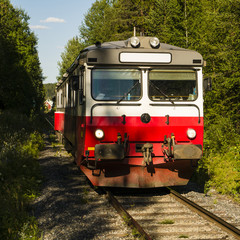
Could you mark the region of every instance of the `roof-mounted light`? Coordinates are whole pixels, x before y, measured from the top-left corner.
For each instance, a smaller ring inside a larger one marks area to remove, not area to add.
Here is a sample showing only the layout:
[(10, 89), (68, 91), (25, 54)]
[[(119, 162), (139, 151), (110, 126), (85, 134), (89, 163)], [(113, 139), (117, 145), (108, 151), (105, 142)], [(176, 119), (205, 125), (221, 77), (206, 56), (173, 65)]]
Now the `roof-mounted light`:
[(65, 78), (67, 78), (69, 74), (68, 73), (64, 73), (63, 76)]
[(136, 48), (140, 46), (140, 42), (139, 38), (135, 37), (132, 37), (130, 40), (131, 46), (135, 48)]
[(152, 37), (152, 39), (151, 37), (149, 41), (152, 48), (159, 48), (160, 44), (160, 42), (158, 38), (156, 37)]

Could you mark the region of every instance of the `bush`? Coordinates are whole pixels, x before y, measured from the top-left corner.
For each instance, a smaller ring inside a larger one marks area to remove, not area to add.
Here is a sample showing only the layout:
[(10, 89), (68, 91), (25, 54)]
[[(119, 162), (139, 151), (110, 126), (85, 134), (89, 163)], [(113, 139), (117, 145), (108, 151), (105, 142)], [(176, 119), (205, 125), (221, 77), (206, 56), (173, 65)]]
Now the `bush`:
[(0, 113), (0, 120), (1, 124), (0, 129), (0, 239), (38, 239), (38, 231), (37, 224), (34, 218), (29, 216), (28, 211), (29, 202), (38, 195), (39, 186), (41, 179), (39, 164), (36, 160), (40, 149), (43, 147), (43, 139), (40, 133), (33, 131), (31, 121), (25, 115), (18, 115), (8, 112), (6, 113)]
[(229, 146), (232, 146), (239, 142), (239, 136), (230, 118), (219, 116), (215, 119), (214, 123), (210, 124), (206, 122), (205, 126), (204, 147), (204, 153), (207, 157), (210, 153), (214, 152), (216, 153), (221, 152), (225, 153), (224, 152), (228, 151)]
[(231, 195), (238, 200), (240, 200), (240, 154), (240, 138), (234, 126), (229, 118), (219, 116), (215, 119), (215, 123), (210, 125), (206, 124), (206, 129), (204, 139), (204, 155), (202, 159), (199, 163), (198, 174), (198, 182), (206, 182), (205, 187), (206, 191), (213, 186), (219, 193)]
[(209, 186), (213, 186), (217, 191), (223, 194), (228, 194), (233, 196), (237, 199), (240, 200), (240, 194), (239, 196), (240, 190), (240, 143), (239, 145), (230, 147), (229, 148), (227, 152), (223, 154), (222, 153), (212, 154), (208, 157), (206, 162), (208, 167), (208, 172), (210, 180), (209, 180), (208, 184)]

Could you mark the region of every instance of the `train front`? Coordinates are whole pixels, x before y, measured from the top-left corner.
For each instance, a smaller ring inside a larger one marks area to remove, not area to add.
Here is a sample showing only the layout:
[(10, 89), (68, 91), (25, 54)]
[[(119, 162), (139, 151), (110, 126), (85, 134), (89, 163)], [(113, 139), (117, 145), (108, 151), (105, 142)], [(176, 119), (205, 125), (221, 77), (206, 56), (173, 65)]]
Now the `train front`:
[(99, 186), (127, 187), (146, 188), (187, 184), (198, 161), (202, 157), (203, 135), (203, 90), (202, 71), (203, 59), (199, 53), (165, 44), (160, 44), (156, 38), (141, 37), (130, 39), (124, 42), (116, 42), (90, 48), (86, 54), (87, 67), (86, 78), (86, 117), (84, 121), (84, 138), (83, 157), (79, 160), (83, 171), (94, 185)]

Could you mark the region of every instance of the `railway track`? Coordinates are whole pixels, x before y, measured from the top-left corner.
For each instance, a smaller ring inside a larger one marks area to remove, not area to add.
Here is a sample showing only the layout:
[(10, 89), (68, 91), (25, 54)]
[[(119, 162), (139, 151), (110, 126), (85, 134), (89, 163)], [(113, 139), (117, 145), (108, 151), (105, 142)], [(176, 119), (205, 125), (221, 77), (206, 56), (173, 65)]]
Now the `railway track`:
[[(146, 239), (178, 239), (182, 238), (195, 239), (212, 239), (210, 240), (219, 239), (240, 239), (240, 230), (232, 225), (191, 201), (169, 188), (162, 192), (155, 190), (156, 194), (144, 194), (139, 191), (138, 193), (127, 195), (121, 194), (116, 197), (109, 191), (107, 191), (107, 198), (124, 220), (133, 230), (133, 234), (135, 238)], [(46, 118), (46, 120), (52, 127), (51, 120)], [(121, 232), (118, 236), (123, 236)], [(118, 235), (114, 235), (115, 238)]]
[(137, 238), (150, 240), (151, 239), (179, 239), (183, 238), (194, 239), (216, 240), (223, 239), (240, 239), (240, 230), (208, 211), (206, 209), (187, 199), (175, 191), (169, 188), (162, 192), (158, 192), (155, 194), (144, 194), (140, 193), (127, 195), (125, 194), (113, 193), (107, 190), (107, 196), (110, 202), (128, 225), (133, 229), (133, 232)]

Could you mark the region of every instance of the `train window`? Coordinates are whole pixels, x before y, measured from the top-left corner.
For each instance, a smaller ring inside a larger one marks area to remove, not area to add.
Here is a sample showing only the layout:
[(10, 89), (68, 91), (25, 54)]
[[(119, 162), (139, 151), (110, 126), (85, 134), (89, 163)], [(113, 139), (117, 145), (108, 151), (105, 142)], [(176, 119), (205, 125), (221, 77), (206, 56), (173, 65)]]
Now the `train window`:
[(57, 107), (61, 106), (60, 105), (59, 100), (59, 93), (57, 93)]
[(65, 102), (65, 107), (68, 107), (68, 83), (65, 84), (66, 88), (66, 93), (65, 91), (66, 95)]
[(60, 97), (61, 101), (60, 105), (61, 105), (62, 108), (63, 104), (63, 96), (62, 91), (61, 89)]
[(92, 72), (92, 97), (96, 100), (115, 100), (130, 101), (139, 100), (141, 96), (141, 74), (140, 70), (134, 69), (93, 69)]
[(68, 107), (71, 107), (71, 83), (69, 80), (68, 85)]
[(194, 101), (197, 97), (197, 78), (195, 70), (165, 70), (167, 71), (159, 70), (151, 70), (149, 73), (149, 98), (154, 101), (166, 101), (170, 100), (175, 101)]
[(79, 94), (79, 103), (80, 105), (84, 103), (84, 79), (85, 73), (84, 69), (81, 69), (80, 75), (80, 79)]

